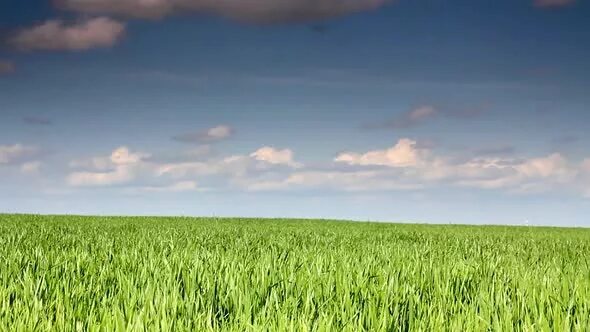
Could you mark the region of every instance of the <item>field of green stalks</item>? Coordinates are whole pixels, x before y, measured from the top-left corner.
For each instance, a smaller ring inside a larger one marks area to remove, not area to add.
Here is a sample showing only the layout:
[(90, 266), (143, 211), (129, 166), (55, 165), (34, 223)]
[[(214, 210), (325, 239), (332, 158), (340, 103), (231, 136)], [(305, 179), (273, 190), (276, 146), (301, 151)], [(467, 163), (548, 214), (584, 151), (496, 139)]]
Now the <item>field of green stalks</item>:
[(209, 331), (511, 331), (590, 331), (590, 230), (579, 229), (413, 225), (294, 220), (84, 217), (0, 215), (0, 331)]

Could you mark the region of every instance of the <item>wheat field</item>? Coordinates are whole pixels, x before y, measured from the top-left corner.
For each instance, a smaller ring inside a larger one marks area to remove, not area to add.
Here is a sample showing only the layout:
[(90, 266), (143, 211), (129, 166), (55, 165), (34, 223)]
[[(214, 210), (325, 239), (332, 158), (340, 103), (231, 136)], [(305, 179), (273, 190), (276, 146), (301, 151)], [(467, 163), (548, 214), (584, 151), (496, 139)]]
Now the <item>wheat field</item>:
[(0, 331), (409, 331), (589, 331), (590, 325), (590, 230), (524, 227), (387, 224), (333, 221), (241, 219), (0, 215)]

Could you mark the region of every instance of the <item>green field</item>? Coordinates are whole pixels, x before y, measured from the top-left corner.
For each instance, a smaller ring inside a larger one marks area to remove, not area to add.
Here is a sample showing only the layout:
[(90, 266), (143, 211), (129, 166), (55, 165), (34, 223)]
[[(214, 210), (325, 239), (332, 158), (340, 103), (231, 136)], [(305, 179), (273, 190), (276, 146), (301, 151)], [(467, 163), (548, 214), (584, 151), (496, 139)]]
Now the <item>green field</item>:
[(513, 331), (590, 331), (590, 230), (581, 229), (412, 225), (292, 220), (158, 218), (118, 218), (0, 215), (0, 331), (58, 330), (103, 331), (184, 331), (226, 330), (231, 331), (409, 331)]

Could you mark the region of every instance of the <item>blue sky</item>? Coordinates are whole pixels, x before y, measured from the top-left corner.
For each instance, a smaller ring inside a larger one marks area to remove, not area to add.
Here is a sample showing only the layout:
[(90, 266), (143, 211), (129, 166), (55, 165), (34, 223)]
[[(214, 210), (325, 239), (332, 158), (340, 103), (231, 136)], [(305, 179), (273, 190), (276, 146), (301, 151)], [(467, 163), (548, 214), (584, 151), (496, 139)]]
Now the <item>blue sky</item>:
[(590, 162), (589, 105), (590, 3), (582, 0), (463, 1), (301, 0), (256, 0), (251, 2), (195, 0), (156, 0), (152, 2), (101, 0), (27, 1), (7, 0), (0, 7), (0, 211), (51, 213), (193, 215), (344, 218), (361, 220), (590, 226)]

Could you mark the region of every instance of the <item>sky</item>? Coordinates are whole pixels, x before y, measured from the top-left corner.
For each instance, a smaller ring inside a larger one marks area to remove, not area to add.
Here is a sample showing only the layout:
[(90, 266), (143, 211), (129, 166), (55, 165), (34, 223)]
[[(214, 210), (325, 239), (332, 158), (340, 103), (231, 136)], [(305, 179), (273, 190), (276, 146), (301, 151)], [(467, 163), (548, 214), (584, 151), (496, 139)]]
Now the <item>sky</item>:
[(8, 213), (219, 216), (329, 218), (368, 221), (536, 225), (590, 227), (590, 61), (590, 2), (582, 0), (397, 0), (29, 0), (3, 0), (0, 4), (0, 211)]

